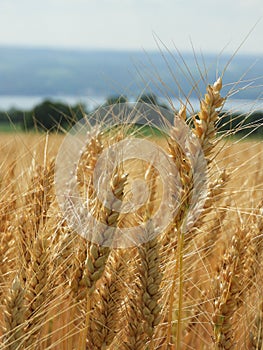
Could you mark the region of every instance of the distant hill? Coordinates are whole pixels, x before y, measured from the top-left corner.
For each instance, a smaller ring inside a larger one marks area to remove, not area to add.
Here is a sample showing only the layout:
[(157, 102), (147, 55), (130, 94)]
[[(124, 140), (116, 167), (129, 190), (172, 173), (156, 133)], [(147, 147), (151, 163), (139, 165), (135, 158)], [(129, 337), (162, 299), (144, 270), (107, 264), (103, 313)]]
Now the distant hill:
[[(181, 96), (190, 92), (194, 81), (201, 81), (200, 74), (201, 70), (205, 80), (211, 82), (215, 80), (217, 70), (221, 73), (230, 57), (225, 55), (218, 57), (214, 55), (205, 55), (203, 59), (199, 54), (197, 58), (199, 67), (196, 63), (193, 53), (182, 53), (183, 60), (174, 52), (172, 57), (168, 53), (152, 52), (146, 53), (142, 52), (118, 51), (84, 51), (5, 47), (0, 47), (0, 95), (34, 95), (49, 96), (64, 95), (81, 96), (85, 95), (96, 96), (107, 96), (117, 94), (125, 94), (129, 96), (136, 96), (143, 91), (151, 91), (160, 96), (165, 94)], [(238, 81), (242, 78), (243, 82), (238, 84), (238, 89), (244, 90), (234, 96), (238, 98), (257, 99), (262, 92), (263, 57), (247, 56), (237, 54), (229, 66), (224, 78), (224, 83), (226, 84)], [(200, 83), (202, 94), (206, 85)], [(203, 73), (207, 70), (207, 76)], [(178, 84), (182, 91), (178, 90)]]

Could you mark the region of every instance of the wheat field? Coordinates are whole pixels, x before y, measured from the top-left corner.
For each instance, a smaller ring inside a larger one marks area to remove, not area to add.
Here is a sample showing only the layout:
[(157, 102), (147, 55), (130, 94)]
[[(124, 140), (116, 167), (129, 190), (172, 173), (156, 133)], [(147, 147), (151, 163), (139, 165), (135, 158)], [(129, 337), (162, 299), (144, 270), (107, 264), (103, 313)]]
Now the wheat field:
[[(223, 103), (220, 93), (222, 83), (220, 79), (214, 85), (208, 86), (198, 117), (192, 119), (191, 129), (200, 144), (207, 162), (208, 176), (208, 188), (206, 198), (198, 216), (186, 233), (183, 229), (184, 220), (188, 214), (193, 186), (193, 172), (188, 158), (173, 139), (155, 141), (165, 144), (164, 148), (170, 159), (177, 167), (181, 182), (180, 205), (169, 225), (161, 232), (149, 220), (158, 208), (164, 186), (171, 186), (171, 190), (177, 191), (170, 182), (162, 184), (158, 173), (151, 162), (128, 162), (115, 168), (110, 181), (110, 187), (117, 203), (129, 201), (132, 180), (140, 178), (148, 184), (149, 194), (144, 204), (134, 212), (126, 215), (119, 212), (117, 207), (106, 208), (96, 196), (92, 175), (99, 156), (106, 147), (125, 138), (124, 130), (118, 129), (117, 133), (103, 135), (99, 133), (94, 135), (82, 154), (78, 168), (79, 191), (88, 208), (98, 220), (110, 228), (143, 226), (147, 238), (144, 243), (125, 248), (117, 248), (87, 240), (74, 231), (62, 214), (58, 205), (54, 185), (55, 159), (65, 135), (28, 134), (0, 135), (0, 348), (8, 350), (37, 349), (72, 350), (121, 349), (125, 350), (184, 349), (206, 350), (213, 349), (263, 349), (263, 278), (262, 274), (263, 222), (262, 202), (263, 192), (263, 141), (230, 139), (216, 136), (219, 117), (218, 111)], [(185, 109), (181, 108), (177, 115), (183, 123), (187, 123)], [(101, 234), (104, 243), (108, 240), (106, 228)]]

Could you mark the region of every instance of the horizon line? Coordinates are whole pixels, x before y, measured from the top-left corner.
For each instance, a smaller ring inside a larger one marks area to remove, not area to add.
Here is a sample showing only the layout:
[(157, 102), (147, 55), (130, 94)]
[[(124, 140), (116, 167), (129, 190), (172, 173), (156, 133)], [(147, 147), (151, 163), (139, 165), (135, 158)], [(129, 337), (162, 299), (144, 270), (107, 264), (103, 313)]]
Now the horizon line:
[[(173, 49), (174, 50), (161, 50), (157, 48), (156, 49), (134, 48), (101, 47), (89, 47), (63, 46), (45, 45), (23, 44), (8, 44), (0, 43), (0, 49), (13, 49), (42, 51), (43, 50), (47, 51), (76, 52), (80, 52), (84, 53), (93, 52), (101, 53), (105, 52), (120, 53), (126, 53), (157, 54), (157, 53), (161, 54), (164, 52), (177, 53), (177, 50)], [(199, 51), (198, 54), (216, 56), (214, 55), (221, 56), (228, 56), (234, 53), (230, 51), (221, 52), (209, 51)], [(263, 58), (263, 53), (259, 52), (251, 52), (243, 52), (239, 53), (239, 56), (262, 56)], [(194, 55), (198, 52), (188, 49), (184, 49), (182, 50), (178, 50), (181, 53)]]

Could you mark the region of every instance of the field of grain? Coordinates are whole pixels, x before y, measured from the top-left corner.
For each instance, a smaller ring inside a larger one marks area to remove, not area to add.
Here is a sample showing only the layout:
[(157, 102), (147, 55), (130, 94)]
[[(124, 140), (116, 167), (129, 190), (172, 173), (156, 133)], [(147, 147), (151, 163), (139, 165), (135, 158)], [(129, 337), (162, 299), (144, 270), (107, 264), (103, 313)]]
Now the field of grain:
[[(207, 195), (198, 217), (187, 231), (183, 230), (184, 220), (188, 213), (193, 186), (192, 171), (188, 160), (180, 147), (172, 140), (165, 141), (158, 138), (157, 143), (165, 143), (165, 150), (178, 169), (182, 183), (180, 205), (168, 227), (160, 233), (149, 219), (158, 209), (161, 193), (170, 183), (161, 183), (158, 173), (151, 162), (142, 162), (138, 165), (135, 160), (115, 168), (109, 184), (116, 199), (128, 202), (132, 181), (139, 178), (148, 184), (149, 194), (144, 204), (133, 213), (125, 215), (116, 209), (107, 208), (97, 199), (91, 176), (97, 160), (105, 147), (124, 138), (121, 132), (105, 136), (96, 134), (83, 152), (79, 164), (78, 176), (80, 193), (88, 208), (96, 218), (111, 228), (143, 226), (147, 240), (143, 243), (121, 249), (85, 240), (70, 227), (59, 209), (54, 186), (54, 162), (64, 135), (22, 134), (0, 134), (0, 349), (108, 350), (204, 349), (263, 349), (263, 278), (262, 274), (263, 222), (262, 204), (263, 190), (263, 141), (218, 140), (214, 138), (218, 116), (216, 111), (220, 104), (220, 81), (209, 88), (197, 120), (193, 124), (193, 131), (199, 139), (207, 161), (209, 182)], [(104, 243), (108, 240), (107, 229), (100, 234)], [(182, 108), (179, 116), (184, 122), (185, 116)]]

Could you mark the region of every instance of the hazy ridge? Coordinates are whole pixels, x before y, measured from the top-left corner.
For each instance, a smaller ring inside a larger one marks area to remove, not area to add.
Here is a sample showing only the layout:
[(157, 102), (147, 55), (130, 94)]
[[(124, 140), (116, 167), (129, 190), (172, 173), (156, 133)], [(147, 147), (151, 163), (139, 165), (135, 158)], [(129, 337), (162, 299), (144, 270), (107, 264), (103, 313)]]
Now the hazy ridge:
[[(192, 87), (192, 80), (201, 81), (199, 70), (208, 72), (205, 80), (210, 83), (216, 78), (217, 70), (220, 74), (231, 56), (227, 55), (220, 56), (211, 54), (203, 56), (197, 55), (196, 60), (193, 53), (182, 53), (184, 62), (177, 53), (173, 53), (172, 57), (168, 52), (150, 52), (146, 53), (133, 51), (86, 51), (45, 49), (10, 47), (0, 47), (0, 95), (38, 95), (47, 96), (65, 95), (78, 96), (89, 95), (106, 96), (116, 94), (124, 94), (128, 96), (136, 96), (143, 91), (152, 91), (158, 95), (181, 95), (188, 94)], [(262, 83), (263, 71), (262, 56), (242, 55), (237, 54), (229, 66), (224, 78), (224, 84), (240, 81), (241, 77), (243, 81), (238, 84), (238, 89), (245, 90), (236, 94), (234, 98), (253, 99), (259, 98), (262, 91)], [(200, 84), (202, 93), (206, 83)], [(183, 90), (179, 91), (177, 84)], [(227, 91), (232, 86), (227, 86)], [(188, 67), (192, 77), (189, 75)], [(162, 83), (158, 80), (160, 76)]]

